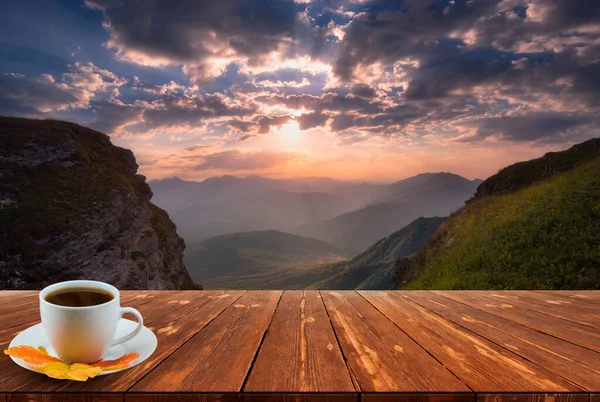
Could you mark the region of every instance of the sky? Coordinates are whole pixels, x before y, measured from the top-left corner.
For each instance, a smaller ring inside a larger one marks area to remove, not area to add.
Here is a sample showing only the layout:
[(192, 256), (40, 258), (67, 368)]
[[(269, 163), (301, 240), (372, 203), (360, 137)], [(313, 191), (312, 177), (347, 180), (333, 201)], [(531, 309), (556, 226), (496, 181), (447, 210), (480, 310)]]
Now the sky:
[(133, 150), (142, 173), (150, 179), (173, 177), (195, 180), (228, 174), (242, 177), (254, 174), (276, 178), (316, 176), (355, 181), (388, 182), (424, 172), (450, 171), (471, 178), (485, 178), (509, 164), (545, 154), (600, 135), (600, 0), (582, 0), (192, 0), (19, 0), (0, 4), (0, 115), (63, 119), (80, 123), (110, 135), (113, 143)]

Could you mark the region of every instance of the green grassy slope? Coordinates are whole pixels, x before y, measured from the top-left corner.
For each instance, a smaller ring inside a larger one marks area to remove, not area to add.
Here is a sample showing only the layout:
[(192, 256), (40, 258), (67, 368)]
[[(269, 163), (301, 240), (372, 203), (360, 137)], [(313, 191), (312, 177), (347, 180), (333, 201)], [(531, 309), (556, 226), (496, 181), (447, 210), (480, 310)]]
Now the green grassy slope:
[(312, 285), (311, 288), (322, 289), (392, 289), (392, 274), (395, 260), (400, 257), (412, 254), (419, 250), (427, 238), (433, 234), (445, 218), (433, 217), (431, 218), (418, 218), (402, 229), (379, 241), (357, 256), (350, 261), (331, 264), (324, 268), (337, 273), (331, 277)]
[(543, 158), (509, 167), (482, 184), (478, 195), (443, 225), (412, 260), (397, 264), (394, 278), (396, 287), (417, 289), (600, 289), (600, 156), (600, 140), (591, 140), (563, 153), (552, 153), (553, 163), (542, 163)]
[(297, 289), (306, 287), (334, 273), (329, 269), (321, 269), (322, 264), (346, 259), (349, 255), (344, 251), (321, 241), (277, 231), (270, 230), (238, 233), (214, 237), (200, 243), (188, 245), (185, 254), (185, 261), (192, 278), (207, 289), (225, 288), (236, 289)]

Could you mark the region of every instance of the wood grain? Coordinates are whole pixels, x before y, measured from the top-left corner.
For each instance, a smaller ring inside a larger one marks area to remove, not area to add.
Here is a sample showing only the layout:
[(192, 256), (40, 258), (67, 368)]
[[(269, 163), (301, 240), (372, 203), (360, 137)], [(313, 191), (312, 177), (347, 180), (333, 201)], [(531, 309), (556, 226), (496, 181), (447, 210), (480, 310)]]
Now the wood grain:
[(355, 291), (342, 291), (338, 292), (321, 292), (331, 320), (349, 367), (363, 392), (416, 392), (469, 391), (467, 387), (360, 296)]
[(120, 394), (25, 394), (19, 393), (17, 394), (8, 395), (7, 401), (14, 402), (92, 402), (122, 402), (124, 397)]
[(519, 308), (525, 308), (545, 314), (591, 327), (600, 328), (600, 314), (594, 311), (589, 310), (585, 305), (581, 305), (576, 301), (570, 304), (563, 304), (558, 309), (556, 305), (545, 303), (548, 298), (536, 293), (531, 293), (527, 295), (505, 290), (504, 292), (489, 292), (481, 294), (496, 300), (501, 303), (507, 303)]
[[(595, 303), (592, 298), (586, 299), (587, 298), (569, 297), (566, 291), (509, 291), (520, 297), (531, 297), (531, 301), (548, 306), (548, 305), (555, 306), (560, 306), (560, 308), (571, 306), (576, 306), (584, 309), (587, 311), (598, 312), (598, 303)], [(502, 294), (507, 291), (494, 292)], [(600, 302), (600, 297), (598, 301)]]
[(600, 353), (600, 331), (590, 327), (523, 308), (515, 308), (511, 303), (500, 303), (495, 299), (476, 294), (470, 291), (435, 291), (433, 292), (446, 297), (463, 303), (484, 311), (521, 324), (528, 327), (557, 337), (590, 349)]
[(600, 290), (577, 291), (569, 290), (553, 290), (549, 291), (535, 291), (537, 292), (544, 293), (549, 295), (553, 295), (557, 297), (561, 297), (571, 299), (581, 300), (589, 303), (596, 304), (600, 304)]
[(245, 398), (240, 394), (205, 394), (183, 393), (154, 394), (150, 393), (129, 393), (125, 395), (124, 402), (242, 402)]
[(596, 393), (598, 394), (591, 394), (590, 397), (590, 402), (600, 402), (600, 393)]
[(477, 395), (477, 402), (588, 402), (589, 398), (589, 394), (577, 394), (573, 393), (569, 394), (519, 394), (515, 393), (499, 394), (488, 394), (485, 393)]
[(246, 393), (244, 395), (244, 402), (359, 402), (359, 395), (355, 393), (336, 394), (330, 393), (298, 393), (276, 394)]
[[(265, 333), (270, 323), (282, 291), (249, 291), (212, 322), (180, 348), (133, 387), (132, 392), (140, 391), (183, 392), (239, 392), (250, 368)], [(187, 324), (193, 325), (193, 320)]]
[(466, 328), (499, 345), (539, 365), (556, 374), (566, 378), (586, 390), (593, 390), (600, 385), (600, 354), (557, 338), (496, 316), (476, 309), (433, 293), (424, 291), (402, 292), (406, 298), (454, 323)]
[(476, 391), (512, 392), (542, 392), (553, 391), (558, 392), (581, 391), (562, 378), (483, 338), (411, 302), (403, 296), (403, 292), (391, 291), (358, 292), (400, 328), (472, 389)]
[(334, 392), (354, 392), (354, 387), (319, 292), (315, 291), (285, 291), (273, 319), (244, 388), (244, 392), (317, 392), (321, 391)]
[(428, 394), (393, 394), (379, 393), (377, 394), (363, 394), (361, 397), (361, 402), (476, 402), (476, 393)]

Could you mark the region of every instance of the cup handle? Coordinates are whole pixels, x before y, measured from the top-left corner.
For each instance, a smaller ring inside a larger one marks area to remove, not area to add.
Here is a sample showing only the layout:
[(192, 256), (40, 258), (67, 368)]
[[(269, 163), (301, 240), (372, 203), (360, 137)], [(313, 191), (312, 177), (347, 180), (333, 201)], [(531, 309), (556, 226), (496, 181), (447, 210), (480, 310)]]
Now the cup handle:
[(111, 347), (128, 341), (138, 335), (141, 330), (143, 326), (143, 318), (140, 312), (133, 308), (129, 307), (125, 307), (120, 309), (120, 318), (126, 313), (130, 313), (136, 316), (138, 323), (136, 329), (129, 334), (119, 338), (111, 340)]

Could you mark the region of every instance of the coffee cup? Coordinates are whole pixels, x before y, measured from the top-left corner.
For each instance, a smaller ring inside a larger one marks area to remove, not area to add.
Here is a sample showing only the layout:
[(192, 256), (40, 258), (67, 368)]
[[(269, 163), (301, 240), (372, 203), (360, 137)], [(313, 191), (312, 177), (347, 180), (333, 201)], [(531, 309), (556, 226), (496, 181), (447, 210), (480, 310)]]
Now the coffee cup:
[[(143, 319), (141, 314), (134, 308), (120, 306), (120, 293), (113, 285), (97, 281), (75, 280), (53, 284), (43, 289), (39, 295), (41, 320), (51, 345), (60, 359), (67, 362), (92, 363), (101, 360), (110, 347), (129, 341), (139, 333), (143, 326)], [(130, 313), (137, 317), (138, 323), (136, 329), (127, 335), (114, 339), (118, 323), (121, 318), (126, 313)]]

